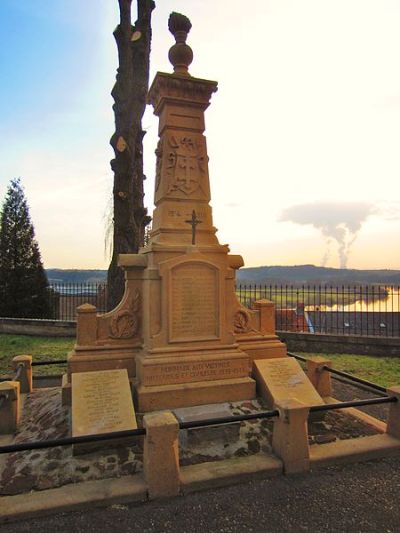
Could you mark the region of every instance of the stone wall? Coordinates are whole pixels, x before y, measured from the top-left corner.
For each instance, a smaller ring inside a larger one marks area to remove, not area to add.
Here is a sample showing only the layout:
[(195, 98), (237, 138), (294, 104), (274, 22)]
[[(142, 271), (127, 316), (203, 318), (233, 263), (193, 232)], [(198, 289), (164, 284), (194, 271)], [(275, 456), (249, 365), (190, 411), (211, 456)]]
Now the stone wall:
[(37, 336), (64, 337), (76, 337), (76, 323), (71, 321), (44, 320), (40, 319), (6, 318), (0, 318), (0, 334), (28, 335)]
[(277, 333), (280, 339), (286, 343), (289, 351), (298, 352), (323, 353), (343, 353), (367, 355), (382, 356), (400, 356), (400, 337), (387, 337), (367, 336), (345, 335), (318, 334), (277, 331)]

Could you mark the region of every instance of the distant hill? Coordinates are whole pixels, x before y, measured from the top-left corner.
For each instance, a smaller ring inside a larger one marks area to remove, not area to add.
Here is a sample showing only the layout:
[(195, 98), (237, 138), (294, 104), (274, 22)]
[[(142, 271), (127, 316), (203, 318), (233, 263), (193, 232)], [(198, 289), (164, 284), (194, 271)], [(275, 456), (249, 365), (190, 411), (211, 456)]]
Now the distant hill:
[(85, 270), (73, 269), (69, 270), (59, 269), (46, 269), (47, 276), (50, 283), (101, 283), (106, 281), (107, 277), (107, 270)]
[[(365, 270), (318, 267), (313, 265), (299, 265), (297, 266), (264, 266), (240, 269), (237, 274), (237, 279), (239, 283), (267, 284), (271, 283), (282, 284), (329, 284), (329, 285), (358, 283), (363, 284), (377, 284), (396, 285), (400, 284), (400, 270)], [(107, 280), (107, 270), (82, 270), (46, 269), (47, 275), (50, 283), (101, 283)]]
[(331, 285), (340, 284), (358, 283), (363, 284), (371, 284), (375, 283), (380, 284), (395, 285), (400, 284), (400, 270), (368, 270), (346, 269), (319, 267), (312, 265), (299, 265), (297, 266), (263, 266), (251, 268), (243, 268), (238, 271), (237, 278), (239, 283), (249, 283), (266, 284), (270, 283), (285, 284), (327, 284)]

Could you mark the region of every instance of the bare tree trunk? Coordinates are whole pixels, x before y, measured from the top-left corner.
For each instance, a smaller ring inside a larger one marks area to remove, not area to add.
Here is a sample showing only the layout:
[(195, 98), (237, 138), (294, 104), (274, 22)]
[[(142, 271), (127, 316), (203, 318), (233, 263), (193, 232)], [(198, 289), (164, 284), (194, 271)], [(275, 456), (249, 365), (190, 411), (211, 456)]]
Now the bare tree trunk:
[(137, 0), (138, 16), (134, 28), (131, 23), (131, 0), (118, 0), (120, 12), (120, 23), (114, 32), (118, 50), (119, 64), (115, 83), (112, 93), (114, 99), (115, 131), (110, 141), (116, 157), (110, 162), (114, 173), (113, 204), (113, 255), (108, 271), (108, 309), (114, 308), (121, 300), (124, 290), (123, 272), (117, 265), (118, 255), (122, 253), (136, 253), (143, 242), (145, 226), (151, 221), (144, 206), (143, 175), (143, 141), (142, 118), (145, 110), (149, 79), (149, 63), (151, 40), (151, 13), (155, 6), (153, 0)]

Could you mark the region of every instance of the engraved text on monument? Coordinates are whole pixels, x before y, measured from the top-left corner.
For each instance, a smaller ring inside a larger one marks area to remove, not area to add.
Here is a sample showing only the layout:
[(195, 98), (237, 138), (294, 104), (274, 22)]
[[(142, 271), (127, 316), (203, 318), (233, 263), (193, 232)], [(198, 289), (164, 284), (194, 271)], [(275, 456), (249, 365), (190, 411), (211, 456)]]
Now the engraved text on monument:
[(218, 282), (218, 270), (207, 265), (194, 263), (175, 267), (171, 273), (171, 330), (171, 340), (202, 339), (217, 338), (219, 333), (219, 305)]

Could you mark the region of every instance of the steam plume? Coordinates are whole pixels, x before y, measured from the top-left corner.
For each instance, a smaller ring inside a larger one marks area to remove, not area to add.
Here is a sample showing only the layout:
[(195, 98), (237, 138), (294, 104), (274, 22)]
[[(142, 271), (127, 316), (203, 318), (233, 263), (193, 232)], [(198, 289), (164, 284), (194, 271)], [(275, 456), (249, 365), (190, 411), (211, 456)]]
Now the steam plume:
[(354, 242), (363, 223), (370, 215), (376, 213), (376, 207), (370, 203), (339, 203), (327, 202), (325, 203), (312, 203), (295, 205), (288, 208), (283, 211), (279, 220), (282, 221), (288, 221), (304, 225), (311, 225), (320, 231), (326, 239), (326, 250), (321, 262), (325, 266), (330, 256), (330, 246), (333, 241), (337, 242), (340, 267), (346, 269), (351, 247)]

